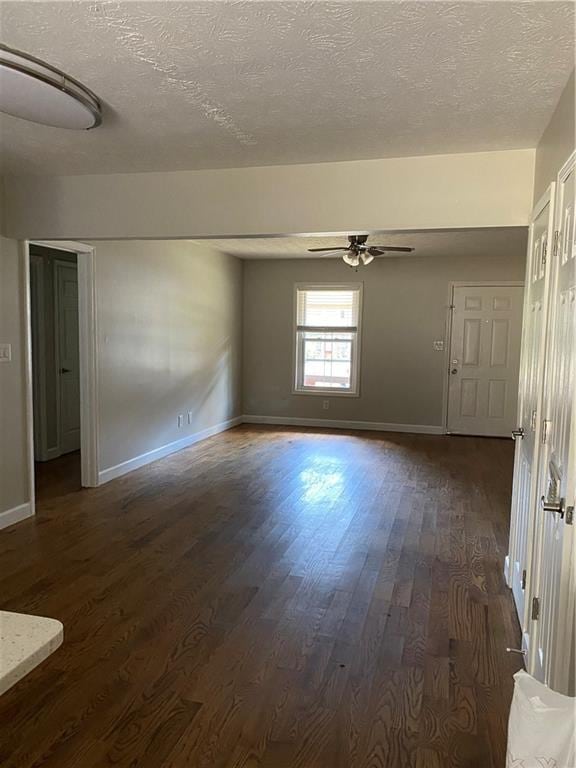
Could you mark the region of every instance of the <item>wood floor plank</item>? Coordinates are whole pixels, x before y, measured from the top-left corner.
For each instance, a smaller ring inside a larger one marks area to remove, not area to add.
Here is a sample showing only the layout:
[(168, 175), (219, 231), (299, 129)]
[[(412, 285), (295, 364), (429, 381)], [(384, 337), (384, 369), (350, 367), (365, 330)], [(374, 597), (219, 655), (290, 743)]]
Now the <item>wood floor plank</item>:
[(331, 768), (502, 768), (505, 752), (507, 716), (518, 659), (504, 650), (520, 642), (511, 596), (501, 575), (507, 540), (513, 451), (508, 440), (242, 426), (95, 489), (80, 489), (78, 455), (70, 455), (38, 467), (38, 515), (5, 531), (0, 536), (0, 605), (5, 609), (54, 616), (65, 623), (65, 643), (53, 656), (0, 698), (0, 764), (5, 768)]

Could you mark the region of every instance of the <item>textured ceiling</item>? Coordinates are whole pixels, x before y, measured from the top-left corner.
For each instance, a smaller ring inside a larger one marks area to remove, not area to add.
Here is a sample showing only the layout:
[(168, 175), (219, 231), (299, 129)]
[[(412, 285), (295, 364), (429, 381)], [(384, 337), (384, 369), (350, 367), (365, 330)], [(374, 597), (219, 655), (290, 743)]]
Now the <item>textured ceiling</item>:
[[(413, 254), (388, 254), (382, 258), (402, 258), (448, 256), (471, 256), (505, 258), (525, 253), (527, 244), (527, 228), (513, 228), (475, 229), (455, 231), (418, 231), (398, 233), (374, 233), (369, 236), (368, 244), (415, 247)], [(320, 254), (309, 254), (307, 248), (343, 246), (349, 244), (346, 236), (317, 237), (313, 236), (291, 236), (293, 237), (228, 239), (191, 242), (207, 242), (217, 250), (247, 259), (319, 258)]]
[(0, 5), (2, 42), (58, 66), (93, 89), (104, 103), (104, 124), (93, 131), (80, 133), (31, 124), (6, 115), (0, 119), (4, 172), (74, 174), (231, 167), (535, 147), (574, 64), (574, 6), (572, 2), (339, 2), (300, 1), (296, 2), (137, 2), (33, 2), (4, 0)]

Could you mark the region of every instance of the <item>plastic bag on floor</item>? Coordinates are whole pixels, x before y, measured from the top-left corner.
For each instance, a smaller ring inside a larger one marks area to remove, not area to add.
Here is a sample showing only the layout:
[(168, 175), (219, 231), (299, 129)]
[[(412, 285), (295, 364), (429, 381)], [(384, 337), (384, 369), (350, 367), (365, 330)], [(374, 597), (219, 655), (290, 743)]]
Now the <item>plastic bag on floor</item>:
[(576, 768), (576, 699), (554, 692), (524, 671), (520, 671), (514, 675), (515, 685), (509, 720), (507, 757), (506, 768)]

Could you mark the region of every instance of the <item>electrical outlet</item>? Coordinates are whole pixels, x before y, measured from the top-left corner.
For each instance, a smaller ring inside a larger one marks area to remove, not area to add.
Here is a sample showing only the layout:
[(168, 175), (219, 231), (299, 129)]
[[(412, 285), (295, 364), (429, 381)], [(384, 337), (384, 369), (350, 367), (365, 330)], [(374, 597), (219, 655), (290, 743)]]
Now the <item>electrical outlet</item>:
[(184, 422), (184, 418), (183, 414), (179, 414), (181, 415), (178, 415), (178, 428), (180, 428), (183, 426)]
[(322, 406), (324, 410), (328, 410), (329, 409), (330, 401), (328, 400), (323, 400), (322, 405)]
[(11, 343), (0, 343), (0, 362), (11, 362)]
[(187, 421), (188, 425), (191, 425), (192, 423), (192, 415), (193, 417), (192, 411), (188, 411), (187, 416)]

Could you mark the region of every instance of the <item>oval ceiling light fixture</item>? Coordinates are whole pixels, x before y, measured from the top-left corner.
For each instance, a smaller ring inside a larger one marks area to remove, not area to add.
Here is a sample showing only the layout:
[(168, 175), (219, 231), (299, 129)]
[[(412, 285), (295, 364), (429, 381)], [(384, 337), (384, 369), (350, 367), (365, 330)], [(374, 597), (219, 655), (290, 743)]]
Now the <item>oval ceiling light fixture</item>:
[(0, 44), (0, 111), (19, 118), (49, 126), (79, 130), (88, 130), (101, 124), (101, 107), (98, 98), (87, 88), (61, 71), (33, 57)]

